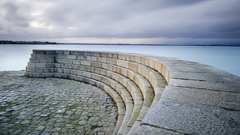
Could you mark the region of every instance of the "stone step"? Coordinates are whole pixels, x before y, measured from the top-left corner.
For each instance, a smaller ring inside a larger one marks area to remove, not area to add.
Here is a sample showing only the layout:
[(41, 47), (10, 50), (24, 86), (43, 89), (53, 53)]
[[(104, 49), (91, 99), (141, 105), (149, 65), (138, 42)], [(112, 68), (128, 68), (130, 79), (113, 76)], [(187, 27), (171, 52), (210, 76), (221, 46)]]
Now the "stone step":
[[(115, 65), (130, 69), (142, 75), (149, 80), (149, 81), (153, 87), (155, 95), (153, 101), (152, 105), (150, 109), (151, 110), (156, 104), (159, 100), (164, 89), (167, 84), (164, 78), (160, 75), (158, 71), (154, 70), (155, 66), (154, 61), (150, 62), (150, 59), (144, 58), (145, 59), (140, 62), (141, 63), (131, 62), (123, 60), (114, 59), (110, 58), (90, 56), (84, 56), (78, 55), (73, 57), (76, 59), (78, 59), (78, 63), (90, 65), (96, 67), (101, 67), (107, 69), (114, 69), (110, 67), (103, 64), (103, 63), (107, 63), (111, 65)], [(120, 69), (122, 70), (117, 70), (122, 74), (129, 77), (132, 75), (126, 75), (131, 73), (131, 71), (129, 70), (124, 70)], [(65, 55), (60, 55), (61, 57), (59, 58), (61, 58)], [(68, 55), (69, 57), (72, 55)], [(147, 61), (149, 62), (144, 62)], [(139, 64), (142, 63), (144, 64)]]
[[(154, 71), (147, 67), (143, 65), (131, 62), (121, 60), (111, 59), (106, 59), (106, 63), (101, 63), (105, 61), (104, 60), (103, 57), (100, 62), (97, 62), (98, 58), (96, 57), (87, 56), (87, 57), (82, 56), (77, 56), (81, 57), (81, 60), (73, 60), (77, 58), (78, 57), (73, 55), (56, 55), (57, 59), (56, 61), (60, 63), (55, 63), (54, 67), (62, 67), (60, 68), (55, 68), (56, 71), (61, 73), (62, 72), (68, 74), (73, 71), (71, 69), (80, 69), (88, 71), (94, 70), (90, 67), (86, 67), (82, 66), (82, 65), (104, 68), (109, 69), (116, 69), (117, 73), (124, 75), (134, 81), (138, 83), (144, 96), (144, 100), (143, 107), (136, 106), (133, 110), (134, 114), (139, 114), (139, 110), (140, 111), (140, 115), (132, 115), (132, 116), (124, 133), (125, 135), (131, 128), (131, 126), (136, 127), (132, 129), (132, 130), (137, 128), (136, 123), (134, 126), (134, 122), (137, 120), (140, 121), (144, 118), (148, 111), (153, 101), (153, 99), (159, 99), (155, 97), (154, 96), (154, 95), (152, 87), (146, 79), (152, 77), (153, 82), (151, 83), (156, 85), (156, 81), (153, 75), (149, 73), (155, 73)], [(132, 70), (126, 68), (130, 63), (132, 68), (137, 67), (137, 71), (130, 71)], [(98, 72), (106, 76), (106, 69), (105, 72), (101, 70), (101, 71)], [(36, 67), (36, 64), (34, 69), (38, 70), (43, 67), (44, 67), (44, 63), (42, 67)], [(90, 75), (85, 73), (82, 73), (83, 77), (84, 76), (90, 77)], [(116, 80), (127, 80), (121, 78)], [(153, 71), (151, 72), (147, 72), (147, 70)], [(110, 72), (110, 76), (114, 75)], [(44, 69), (46, 71), (47, 71), (45, 67)], [(131, 92), (131, 89), (128, 90)], [(37, 57), (36, 54), (35, 57)], [(108, 63), (110, 64), (105, 64)], [(114, 64), (116, 65), (111, 65)]]
[(113, 80), (109, 78), (98, 74), (82, 71), (80, 71), (78, 75), (90, 78), (101, 82), (106, 84), (110, 86), (117, 91), (122, 98), (124, 102), (126, 107), (126, 111), (121, 127), (119, 129), (118, 133), (120, 133), (122, 134), (124, 130), (125, 130), (130, 119), (132, 115), (134, 115), (136, 114), (133, 114), (133, 110), (134, 106), (132, 98), (130, 94), (121, 84), (116, 81)]
[[(126, 79), (117, 78), (115, 73), (121, 74), (134, 82), (143, 93), (144, 103), (139, 116), (132, 126), (125, 126), (125, 129), (117, 133), (126, 134), (199, 134), (240, 134), (239, 125), (239, 96), (240, 78), (236, 76), (216, 68), (195, 62), (180, 60), (172, 58), (160, 57), (145, 55), (125, 53), (107, 52), (76, 51), (34, 50), (27, 68), (26, 76), (41, 77), (49, 77), (58, 76), (64, 78), (77, 78), (82, 76), (76, 75), (56, 73), (61, 72), (69, 73), (70, 70), (85, 66), (83, 76), (90, 76), (88, 72), (92, 72), (92, 68), (87, 68), (87, 66), (96, 68), (93, 70), (99, 74), (108, 74), (105, 77), (116, 79), (122, 84), (126, 84)], [(111, 83), (106, 83), (114, 89), (119, 90)], [(154, 99), (146, 95), (155, 95)], [(107, 80), (102, 78), (101, 83)], [(146, 88), (152, 88), (151, 92)], [(56, 67), (58, 71), (53, 71)], [(151, 106), (146, 106), (149, 102)], [(51, 59), (55, 59), (53, 63)], [(129, 86), (125, 88), (131, 89)], [(106, 70), (96, 69), (101, 68)], [(166, 84), (169, 86), (165, 88)], [(149, 111), (144, 112), (145, 109)], [(54, 67), (51, 66), (54, 63)], [(141, 116), (146, 116), (141, 118)]]
[[(138, 87), (137, 87), (135, 83), (134, 83), (129, 79), (120, 74), (110, 71), (108, 71), (104, 69), (92, 67), (79, 65), (78, 68), (80, 68), (81, 71), (91, 71), (95, 73), (100, 74), (104, 76), (106, 76), (115, 80), (121, 83), (122, 85), (126, 87), (129, 92), (130, 92), (133, 98), (134, 104), (134, 106), (132, 114), (127, 125), (127, 129), (125, 129), (124, 134), (126, 134), (130, 129), (132, 127), (134, 123), (137, 119), (140, 113), (139, 119), (140, 118), (144, 117), (145, 113), (143, 113), (140, 114), (143, 105), (143, 99), (142, 94)], [(66, 73), (76, 74), (80, 71), (78, 70), (68, 70), (68, 72)], [(146, 112), (147, 111), (146, 106), (142, 112)]]

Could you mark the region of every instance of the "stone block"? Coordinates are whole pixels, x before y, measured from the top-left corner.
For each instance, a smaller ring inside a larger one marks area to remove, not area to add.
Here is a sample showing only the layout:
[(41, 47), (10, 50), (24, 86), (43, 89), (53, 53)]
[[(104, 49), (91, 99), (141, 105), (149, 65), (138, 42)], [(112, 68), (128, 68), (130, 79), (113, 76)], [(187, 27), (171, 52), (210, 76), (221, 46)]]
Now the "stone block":
[(102, 68), (107, 69), (108, 69), (108, 64), (106, 64), (102, 63)]
[(56, 52), (55, 50), (46, 50), (45, 53), (46, 54), (54, 55)]
[(99, 56), (97, 61), (104, 63), (106, 63), (107, 59), (106, 61), (106, 58), (100, 57)]
[(220, 107), (216, 106), (205, 105), (193, 103), (185, 102), (178, 101), (161, 98), (157, 104), (145, 117), (142, 122), (142, 125), (153, 125), (153, 126), (185, 134), (240, 134), (239, 123), (240, 119), (240, 115), (239, 111), (226, 110)]
[(140, 64), (145, 64), (145, 58), (146, 57), (142, 56), (140, 58)]
[(58, 50), (57, 51), (56, 49), (55, 54), (64, 54), (64, 51)]
[(149, 68), (145, 67), (142, 67), (141, 69), (141, 73), (139, 73), (145, 77), (145, 78), (149, 79), (149, 75), (150, 73)]
[(240, 81), (240, 77), (239, 77), (232, 75), (228, 74), (230, 75), (225, 75), (209, 73), (195, 73), (187, 72), (189, 73), (179, 72), (171, 72), (171, 77), (175, 79), (190, 80), (195, 80), (210, 81), (227, 82), (238, 83)]
[(48, 68), (54, 68), (54, 63), (45, 63), (45, 67)]
[(66, 74), (70, 74), (70, 69), (63, 69), (64, 73)]
[(139, 63), (141, 63), (141, 58), (138, 54), (138, 57), (136, 54), (134, 62)]
[(91, 73), (87, 72), (82, 72), (82, 75), (86, 77), (91, 78)]
[(162, 99), (163, 98), (180, 101), (195, 103), (210, 105), (221, 106), (219, 107), (225, 108), (231, 110), (236, 110), (240, 111), (240, 99), (240, 93), (233, 93), (221, 91), (213, 91), (205, 89), (187, 88), (177, 87), (167, 86), (164, 91), (162, 95)]
[(62, 63), (67, 64), (72, 64), (73, 62), (73, 60), (69, 59), (62, 59)]
[(107, 60), (107, 64), (117, 65), (115, 64), (117, 64), (117, 60), (116, 59), (112, 59), (108, 58), (105, 60)]
[(53, 63), (54, 61), (54, 59), (39, 59), (39, 62), (42, 63)]
[(79, 60), (73, 60), (73, 62), (72, 60), (73, 64), (80, 65), (81, 63), (81, 61)]
[(45, 73), (54, 73), (55, 71), (55, 69), (53, 68), (44, 68), (41, 70)]
[(163, 75), (168, 84), (172, 83), (171, 82), (171, 74), (169, 70), (167, 68), (164, 75)]
[(100, 74), (106, 76), (107, 75), (107, 71), (106, 70), (100, 69)]
[(113, 53), (112, 55), (112, 53), (107, 53), (107, 57), (110, 58), (112, 58)]
[(35, 65), (37, 64), (28, 62), (28, 67), (34, 68), (35, 67), (37, 66)]
[(44, 54), (33, 54), (33, 57), (31, 58), (35, 58), (42, 59), (46, 58), (46, 55)]
[(128, 65), (129, 69), (130, 69), (136, 72), (138, 72), (138, 64), (129, 62), (129, 67)]
[(54, 77), (54, 73), (44, 73), (44, 77), (49, 78), (50, 77)]
[(66, 55), (70, 55), (70, 51), (64, 51), (65, 56)]
[(83, 66), (81, 65), (79, 70), (86, 71), (87, 71), (88, 66)]
[(87, 56), (81, 55), (77, 55), (77, 59), (80, 60), (86, 60)]
[(101, 68), (102, 67), (102, 63), (98, 62), (91, 62), (92, 65), (90, 66)]
[(60, 68), (61, 66), (61, 64), (57, 63), (56, 63), (53, 65), (57, 68)]
[(81, 65), (72, 65), (72, 68), (76, 70), (79, 70)]
[(59, 54), (57, 54), (56, 57), (56, 59), (66, 59), (67, 57), (67, 55)]
[(108, 53), (106, 52), (102, 52), (101, 57), (109, 58), (108, 57)]
[(128, 70), (123, 68), (121, 68), (121, 74), (127, 77), (128, 75)]
[(118, 54), (116, 53), (112, 53), (112, 58), (117, 59), (118, 58)]
[(93, 56), (94, 54), (94, 52), (90, 51), (85, 51), (85, 55), (88, 56)]
[(72, 69), (72, 64), (61, 64), (61, 67), (65, 69), (70, 68), (68, 69)]
[(87, 67), (87, 70), (85, 71), (92, 72), (94, 71), (94, 67)]
[(90, 66), (91, 64), (91, 62), (89, 61), (81, 61), (81, 65), (85, 65)]
[(150, 58), (146, 57), (145, 58), (144, 65), (149, 66), (150, 66)]
[(121, 74), (121, 67), (116, 67), (116, 71), (113, 71), (118, 73)]
[(62, 59), (56, 59), (56, 63), (62, 63)]
[(45, 68), (45, 63), (36, 63), (36, 67), (39, 68), (37, 67)]
[(176, 86), (181, 87), (194, 88), (207, 89), (211, 90), (224, 91), (235, 92), (239, 92), (240, 84), (240, 83), (236, 83), (220, 82), (204, 81), (192, 80), (185, 80), (175, 79), (171, 79), (170, 87), (171, 86)]
[(87, 56), (87, 60), (90, 61), (97, 61), (97, 57), (91, 56)]
[(117, 72), (117, 66), (112, 65), (112, 70), (113, 72)]
[(135, 76), (135, 73), (133, 71), (129, 70), (127, 72), (127, 77), (131, 79), (132, 80), (134, 80)]
[(43, 50), (33, 50), (33, 54), (45, 54), (45, 51)]
[(63, 73), (63, 68), (55, 68), (56, 72), (61, 73)]
[(123, 60), (125, 60), (125, 55), (123, 54), (118, 54), (118, 59)]
[(162, 63), (160, 62), (156, 62), (155, 64), (155, 68), (158, 72), (162, 74)]
[(58, 78), (62, 78), (62, 74), (60, 73), (54, 73), (54, 77)]
[(131, 59), (131, 55), (129, 54), (125, 54), (125, 59), (126, 61), (130, 61)]
[(30, 63), (39, 63), (41, 61), (38, 59), (34, 58), (30, 58)]
[(112, 78), (117, 81), (118, 81), (123, 78), (121, 77), (120, 76), (120, 75), (116, 73), (111, 73), (111, 78)]
[(62, 74), (62, 78), (67, 79), (69, 79), (69, 75), (67, 74)]
[(39, 73), (33, 72), (31, 77), (34, 77), (41, 78), (45, 77), (43, 73)]
[(74, 60), (78, 58), (77, 57), (76, 55), (66, 55), (67, 56), (67, 60), (68, 59)]
[(121, 60), (117, 60), (117, 65), (125, 68), (128, 68), (128, 62), (126, 61)]
[(54, 59), (54, 55), (45, 55), (45, 58), (48, 59)]

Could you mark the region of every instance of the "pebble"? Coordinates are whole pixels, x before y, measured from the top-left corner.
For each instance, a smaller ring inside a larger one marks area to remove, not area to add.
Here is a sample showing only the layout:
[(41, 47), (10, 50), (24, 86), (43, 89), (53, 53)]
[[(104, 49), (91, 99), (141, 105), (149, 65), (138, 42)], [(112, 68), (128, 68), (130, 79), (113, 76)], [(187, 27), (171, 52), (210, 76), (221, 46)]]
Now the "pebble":
[[(55, 78), (27, 78), (23, 77), (24, 71), (0, 71), (0, 91), (1, 89), (0, 98), (0, 128), (5, 130), (0, 130), (0, 134), (4, 134), (8, 133), (24, 135), (25, 134), (38, 134), (43, 135), (58, 134), (107, 134), (112, 133), (116, 125), (117, 108), (111, 97), (104, 91), (96, 87), (83, 83), (71, 80)], [(96, 127), (102, 127), (100, 128), (94, 128)]]

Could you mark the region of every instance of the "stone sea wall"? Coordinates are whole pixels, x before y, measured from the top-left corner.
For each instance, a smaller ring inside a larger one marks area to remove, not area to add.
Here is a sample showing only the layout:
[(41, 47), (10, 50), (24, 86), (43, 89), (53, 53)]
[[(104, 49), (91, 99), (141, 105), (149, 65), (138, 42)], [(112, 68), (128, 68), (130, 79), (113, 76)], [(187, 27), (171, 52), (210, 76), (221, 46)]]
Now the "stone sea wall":
[(239, 77), (213, 67), (194, 62), (170, 58), (145, 55), (128, 53), (108, 52), (76, 51), (58, 50), (34, 50), (27, 67), (25, 76), (32, 77), (53, 77), (71, 79), (88, 83), (96, 86), (106, 91), (114, 100), (118, 108), (118, 120), (113, 134), (207, 134), (240, 134), (240, 79)]

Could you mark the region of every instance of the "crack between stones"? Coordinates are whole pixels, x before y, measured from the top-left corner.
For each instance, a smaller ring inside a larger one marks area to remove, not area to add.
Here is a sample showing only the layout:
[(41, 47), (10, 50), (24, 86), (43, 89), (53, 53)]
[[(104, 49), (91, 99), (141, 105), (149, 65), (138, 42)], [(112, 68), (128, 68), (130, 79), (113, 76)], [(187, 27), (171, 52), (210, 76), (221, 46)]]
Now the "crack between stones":
[(164, 97), (165, 98), (161, 98), (164, 99), (176, 101), (183, 101), (181, 102), (191, 103), (203, 105), (214, 106), (219, 107), (225, 110), (230, 111), (239, 111), (240, 113), (240, 110), (228, 108), (216, 105), (212, 105), (208, 104), (198, 103), (186, 101), (173, 99)]
[(162, 129), (174, 132), (186, 135), (190, 135), (190, 134), (179, 132), (175, 130), (170, 129), (162, 127), (152, 124), (142, 122), (140, 125), (140, 126), (145, 125), (153, 127)]
[(219, 106), (221, 108), (228, 111), (235, 111), (240, 112), (240, 110), (227, 108)]
[(240, 92), (226, 91), (221, 90), (217, 90), (215, 89), (214, 91), (214, 89), (200, 88), (193, 87), (181, 86), (174, 85), (170, 85), (170, 86), (182, 88), (196, 89), (206, 90), (213, 91), (222, 92), (235, 93), (240, 93)]

